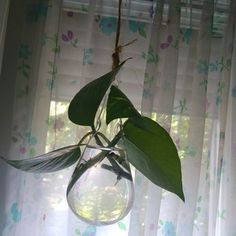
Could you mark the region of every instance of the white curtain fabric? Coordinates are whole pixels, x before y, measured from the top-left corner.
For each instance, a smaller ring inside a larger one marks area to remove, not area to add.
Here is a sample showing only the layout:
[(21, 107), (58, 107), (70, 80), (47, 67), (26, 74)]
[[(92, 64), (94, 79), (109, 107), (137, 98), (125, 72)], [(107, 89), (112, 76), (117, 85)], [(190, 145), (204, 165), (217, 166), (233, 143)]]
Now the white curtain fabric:
[[(178, 148), (182, 165), (183, 183), (186, 200), (184, 204), (177, 196), (154, 185), (136, 170), (134, 175), (135, 193), (135, 202), (129, 215), (114, 225), (102, 227), (95, 227), (82, 222), (73, 215), (66, 203), (65, 192), (73, 168), (51, 174), (31, 174), (9, 169), (6, 177), (7, 185), (4, 204), (5, 208), (1, 214), (5, 221), (0, 229), (1, 235), (6, 236), (67, 236), (108, 236), (236, 236), (236, 226), (234, 218), (236, 210), (236, 132), (234, 124), (236, 120), (236, 2), (223, 0), (185, 1), (176, 0), (170, 1), (124, 1), (122, 6), (123, 10), (121, 36), (121, 45), (137, 38), (136, 42), (124, 48), (121, 54), (121, 59), (131, 57), (119, 74), (119, 87), (142, 113), (153, 118), (169, 131)], [(8, 157), (14, 159), (29, 158), (60, 147), (76, 143), (86, 129), (78, 127), (68, 121), (67, 110), (69, 102), (82, 86), (109, 71), (112, 63), (111, 56), (114, 47), (117, 18), (117, 1), (62, 1), (57, 0), (41, 1), (36, 0), (27, 5), (21, 43), (19, 47), (14, 110), (14, 117), (12, 127), (12, 142)]]

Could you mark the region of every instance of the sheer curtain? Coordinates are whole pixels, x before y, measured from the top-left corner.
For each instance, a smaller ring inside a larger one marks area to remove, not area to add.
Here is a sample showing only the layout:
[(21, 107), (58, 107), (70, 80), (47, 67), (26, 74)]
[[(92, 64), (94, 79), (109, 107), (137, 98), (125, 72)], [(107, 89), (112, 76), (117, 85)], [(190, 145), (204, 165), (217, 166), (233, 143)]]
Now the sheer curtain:
[[(118, 236), (186, 236), (195, 235), (236, 236), (236, 226), (234, 221), (236, 190), (236, 131), (233, 125), (236, 120), (236, 42), (235, 32), (236, 22), (236, 4), (234, 0), (174, 1), (141, 1), (123, 0), (122, 18), (121, 45), (137, 38), (136, 42), (124, 48), (121, 55), (122, 59), (131, 57), (119, 74), (119, 87), (142, 113), (156, 120), (169, 131), (178, 148), (182, 166), (185, 204), (172, 193), (165, 191), (154, 185), (136, 170), (134, 175), (135, 193), (135, 202), (130, 214), (114, 225), (103, 227), (96, 227), (83, 223), (73, 215), (66, 203), (65, 192), (73, 167), (66, 170), (44, 175), (23, 173), (8, 167), (4, 177), (6, 185), (4, 189), (4, 208), (0, 209), (3, 220), (0, 231), (5, 236), (21, 236), (36, 235), (41, 236), (64, 235), (101, 236), (105, 235)], [(110, 70), (117, 20), (117, 1), (94, 1), (24, 0), (22, 4), (22, 17), (20, 38), (17, 42), (17, 62), (9, 70), (15, 71), (14, 102), (12, 120), (11, 142), (7, 158), (16, 159), (29, 158), (57, 148), (75, 143), (83, 134), (85, 128), (78, 128), (67, 120), (67, 110), (70, 100), (82, 86)], [(3, 70), (1, 77), (7, 77), (9, 69), (6, 57), (3, 57)]]

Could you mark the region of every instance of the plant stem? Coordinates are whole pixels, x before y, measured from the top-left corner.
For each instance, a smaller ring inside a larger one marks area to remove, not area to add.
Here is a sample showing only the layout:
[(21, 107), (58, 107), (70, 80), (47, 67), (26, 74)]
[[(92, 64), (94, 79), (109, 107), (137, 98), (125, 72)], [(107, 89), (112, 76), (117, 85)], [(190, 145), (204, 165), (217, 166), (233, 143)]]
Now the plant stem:
[(101, 132), (97, 132), (97, 134), (103, 138), (103, 140), (107, 142), (107, 144), (110, 144), (110, 140), (102, 133)]
[(91, 127), (93, 135), (97, 144), (103, 147), (104, 147), (103, 143), (102, 142), (97, 134), (97, 130), (95, 128), (93, 124)]
[(86, 133), (81, 139), (78, 144), (79, 147), (82, 143), (88, 136), (93, 134), (93, 131), (89, 131), (91, 132)]

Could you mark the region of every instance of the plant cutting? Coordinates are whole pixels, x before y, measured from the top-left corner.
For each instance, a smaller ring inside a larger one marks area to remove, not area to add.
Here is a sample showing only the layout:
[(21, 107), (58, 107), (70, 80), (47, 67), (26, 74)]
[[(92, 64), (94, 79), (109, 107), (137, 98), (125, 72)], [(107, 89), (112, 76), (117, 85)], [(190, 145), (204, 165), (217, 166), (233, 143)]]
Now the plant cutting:
[[(177, 195), (184, 201), (184, 196), (182, 186), (181, 168), (179, 156), (175, 145), (167, 131), (156, 122), (151, 119), (140, 114), (128, 98), (116, 85), (116, 76), (129, 58), (120, 63), (119, 55), (123, 47), (128, 45), (134, 42), (134, 40), (124, 46), (119, 45), (119, 41), (121, 17), (121, 0), (120, 0), (115, 48), (113, 55), (112, 54), (113, 63), (111, 71), (89, 83), (80, 90), (74, 97), (70, 103), (68, 111), (68, 118), (77, 125), (90, 127), (92, 130), (85, 134), (77, 144), (61, 148), (45, 154), (32, 158), (20, 160), (10, 160), (0, 157), (8, 164), (20, 170), (37, 173), (42, 173), (58, 171), (66, 168), (75, 164), (75, 168), (67, 188), (67, 198), (69, 206), (76, 215), (83, 220), (91, 224), (98, 225), (106, 225), (116, 222), (125, 216), (129, 211), (132, 205), (133, 199), (133, 185), (130, 167), (130, 163), (153, 183)], [(104, 133), (99, 130), (103, 121), (108, 129), (110, 126), (111, 122), (117, 120), (118, 126), (118, 130), (112, 139), (108, 139)], [(106, 116), (105, 121), (100, 118), (103, 112)]]

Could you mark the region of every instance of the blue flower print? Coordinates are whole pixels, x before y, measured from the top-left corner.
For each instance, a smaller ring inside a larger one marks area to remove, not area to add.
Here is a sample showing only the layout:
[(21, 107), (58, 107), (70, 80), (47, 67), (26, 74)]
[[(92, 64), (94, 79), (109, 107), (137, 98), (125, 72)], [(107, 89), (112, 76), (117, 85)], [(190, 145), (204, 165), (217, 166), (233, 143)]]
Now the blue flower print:
[(95, 236), (96, 234), (96, 227), (92, 226), (88, 226), (83, 233), (82, 236)]
[(200, 74), (207, 75), (208, 73), (209, 65), (207, 60), (203, 59), (199, 59), (197, 66), (198, 73)]
[(138, 32), (141, 36), (145, 38), (146, 37), (146, 33), (144, 29), (145, 27), (145, 23), (136, 21), (134, 20), (129, 20), (129, 27), (130, 31), (134, 33)]
[(114, 32), (116, 32), (117, 23), (117, 19), (113, 17), (102, 17), (100, 21), (99, 26), (101, 30), (105, 35), (109, 36)]
[(92, 61), (93, 53), (93, 49), (91, 48), (85, 48), (84, 50), (83, 65), (90, 64), (94, 63)]
[(189, 28), (185, 29), (181, 29), (182, 37), (182, 41), (186, 43), (187, 44), (189, 44), (192, 38), (193, 31), (192, 28)]
[(34, 4), (32, 7), (32, 9), (35, 14), (35, 15), (39, 16), (42, 15), (40, 16), (45, 16), (46, 18), (48, 9), (49, 6), (47, 4), (43, 3), (37, 3), (39, 4)]
[(117, 224), (120, 229), (125, 231), (126, 230), (127, 230), (126, 224), (122, 222), (118, 222)]
[(211, 72), (218, 71), (218, 69), (219, 65), (217, 61), (215, 63), (213, 62), (209, 63), (209, 71)]
[(28, 21), (31, 22), (37, 22), (40, 16), (45, 17), (47, 16), (48, 6), (49, 8), (48, 4), (44, 3), (37, 3), (39, 4), (34, 4), (30, 5), (27, 16)]
[(133, 32), (137, 32), (139, 29), (140, 28), (144, 27), (144, 23), (138, 22), (139, 21), (129, 20), (129, 29)]
[(143, 93), (144, 100), (145, 99), (147, 99), (151, 97), (151, 94), (150, 89), (144, 88)]
[(29, 145), (36, 145), (37, 143), (37, 139), (30, 133), (32, 132), (27, 132), (25, 135), (26, 138)]
[(16, 202), (12, 204), (10, 211), (11, 215), (11, 219), (15, 222), (16, 222), (20, 221), (21, 217), (21, 211), (19, 211), (18, 206), (18, 205)]
[(162, 231), (162, 235), (165, 236), (176, 236), (176, 233), (175, 228), (172, 222), (168, 221), (166, 221), (163, 226)]
[(54, 84), (54, 80), (52, 79), (47, 79), (46, 82), (46, 86), (51, 92), (53, 90)]
[(20, 59), (22, 59), (26, 60), (31, 56), (31, 52), (28, 45), (24, 44), (21, 44), (20, 47), (18, 55)]
[(234, 86), (232, 90), (232, 95), (235, 99), (236, 97), (236, 86)]

